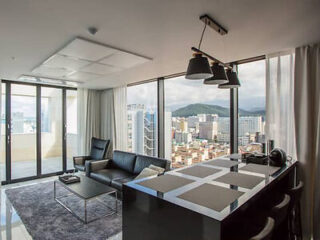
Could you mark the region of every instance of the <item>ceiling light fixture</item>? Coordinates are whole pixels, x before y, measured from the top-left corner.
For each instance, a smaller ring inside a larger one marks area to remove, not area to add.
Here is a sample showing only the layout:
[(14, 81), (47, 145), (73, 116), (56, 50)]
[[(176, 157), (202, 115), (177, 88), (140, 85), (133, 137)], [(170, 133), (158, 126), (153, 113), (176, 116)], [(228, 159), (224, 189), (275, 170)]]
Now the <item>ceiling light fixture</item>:
[[(193, 58), (190, 59), (186, 75), (186, 79), (195, 80), (203, 79), (212, 77), (213, 75), (207, 58), (202, 56), (202, 54), (198, 52), (198, 53), (193, 54)], [(205, 23), (204, 29), (203, 29), (200, 40), (198, 48), (200, 50), (201, 45), (206, 28), (207, 24)]]
[(236, 71), (235, 73), (232, 69), (228, 69), (227, 71), (227, 75), (229, 82), (224, 84), (221, 84), (217, 87), (221, 89), (232, 88), (239, 88), (241, 86)]
[[(208, 15), (204, 15), (199, 18), (205, 23), (200, 40), (198, 48), (192, 47), (191, 49), (194, 53), (194, 58), (190, 59), (187, 71), (185, 78), (195, 80), (201, 79), (205, 79), (203, 84), (219, 84), (219, 88), (236, 88), (240, 87), (240, 83), (236, 72), (233, 71), (233, 68), (230, 64), (226, 64), (219, 60), (200, 50), (201, 45), (204, 33), (207, 25), (216, 31), (221, 35), (225, 35), (229, 32), (210, 17)], [(211, 69), (208, 62), (208, 58), (213, 61)], [(226, 75), (225, 68), (228, 70)]]
[(228, 83), (228, 79), (225, 71), (224, 66), (220, 65), (219, 63), (213, 62), (213, 63), (211, 67), (212, 73), (213, 73), (213, 77), (205, 79), (204, 82), (204, 84), (207, 84), (212, 85)]

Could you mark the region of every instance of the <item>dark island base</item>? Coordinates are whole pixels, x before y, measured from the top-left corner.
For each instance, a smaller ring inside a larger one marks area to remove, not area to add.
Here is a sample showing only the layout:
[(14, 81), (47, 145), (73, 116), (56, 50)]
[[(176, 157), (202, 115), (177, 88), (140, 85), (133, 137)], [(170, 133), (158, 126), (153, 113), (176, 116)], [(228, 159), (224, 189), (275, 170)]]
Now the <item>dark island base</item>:
[[(280, 177), (273, 182), (252, 198), (244, 205), (240, 207), (232, 214), (221, 221), (211, 218), (166, 201), (157, 197), (134, 189), (124, 185), (123, 194), (123, 240), (215, 240), (238, 239), (236, 240), (246, 239), (259, 231), (263, 225), (266, 216), (268, 216), (270, 207), (278, 203), (286, 190), (293, 186), (293, 170), (290, 173)], [(288, 231), (285, 227), (282, 231)]]

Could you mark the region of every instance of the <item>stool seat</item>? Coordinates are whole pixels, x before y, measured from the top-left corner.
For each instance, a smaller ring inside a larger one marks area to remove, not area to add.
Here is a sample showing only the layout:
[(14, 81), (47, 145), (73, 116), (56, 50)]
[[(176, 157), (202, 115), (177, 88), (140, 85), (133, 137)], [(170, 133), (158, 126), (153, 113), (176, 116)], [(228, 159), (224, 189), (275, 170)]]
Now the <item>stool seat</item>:
[(302, 194), (304, 186), (304, 184), (301, 180), (298, 185), (295, 187), (289, 190), (287, 193), (291, 198), (289, 209), (289, 227), (290, 239), (302, 239), (302, 229), (301, 220), (300, 205), (300, 201)]
[(269, 217), (268, 217), (265, 225), (263, 229), (256, 235), (249, 239), (252, 240), (270, 240), (272, 239), (273, 229), (274, 231), (275, 222), (273, 218)]
[(275, 223), (275, 231), (273, 235), (273, 239), (275, 239), (280, 240), (278, 239), (284, 240), (289, 238), (288, 229), (288, 212), (290, 203), (290, 199), (291, 199), (289, 195), (285, 194), (282, 201), (278, 204), (272, 207), (271, 212), (271, 217), (274, 219)]

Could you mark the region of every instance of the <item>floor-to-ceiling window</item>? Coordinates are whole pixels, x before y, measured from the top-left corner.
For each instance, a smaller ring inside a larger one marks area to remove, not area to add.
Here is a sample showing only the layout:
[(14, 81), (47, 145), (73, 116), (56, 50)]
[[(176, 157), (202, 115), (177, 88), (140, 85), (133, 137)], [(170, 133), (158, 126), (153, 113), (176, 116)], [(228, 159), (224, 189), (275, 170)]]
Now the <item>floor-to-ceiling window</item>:
[(41, 157), (42, 165), (41, 163), (42, 170), (40, 171), (44, 174), (56, 172), (63, 170), (63, 163), (62, 156), (63, 152), (62, 137), (63, 130), (62, 105), (62, 89), (56, 88), (46, 87), (42, 87), (41, 90)]
[(5, 181), (6, 179), (6, 140), (7, 142), (6, 135), (6, 111), (5, 113), (6, 105), (6, 84), (2, 83), (1, 84), (1, 126), (0, 153), (0, 167), (1, 181)]
[(128, 124), (128, 151), (151, 156), (157, 156), (158, 154), (157, 114), (157, 82), (152, 82), (129, 87), (127, 89), (127, 102)]
[(238, 132), (238, 144), (240, 153), (249, 152), (261, 152), (262, 143), (265, 142), (265, 114), (266, 92), (265, 93), (266, 79), (265, 60), (255, 61), (238, 65), (238, 76), (241, 82), (241, 86), (238, 91), (239, 105)]
[(165, 126), (165, 157), (172, 160), (172, 167), (177, 168), (208, 160), (212, 158), (228, 154), (230, 150), (229, 144), (230, 140), (230, 93), (229, 89), (218, 89), (216, 85), (204, 85), (202, 81), (187, 80), (183, 77), (168, 79), (164, 80), (165, 106), (164, 120)]
[(37, 143), (36, 139), (37, 135), (36, 92), (36, 86), (24, 86), (17, 84), (11, 84), (11, 155), (11, 179), (16, 179), (34, 176), (38, 175), (37, 174)]
[(66, 109), (67, 117), (66, 115), (67, 137), (66, 145), (67, 147), (67, 169), (69, 170), (74, 169), (73, 162), (73, 156), (78, 156), (77, 145), (78, 140), (77, 136), (77, 91), (73, 90), (67, 90), (66, 93)]
[(7, 183), (19, 181), (60, 173), (73, 168), (72, 157), (77, 154), (77, 143), (76, 139), (77, 131), (77, 93), (76, 89), (63, 87), (33, 84), (23, 84), (15, 82), (3, 80), (2, 85), (1, 129), (1, 160), (0, 164), (1, 180)]

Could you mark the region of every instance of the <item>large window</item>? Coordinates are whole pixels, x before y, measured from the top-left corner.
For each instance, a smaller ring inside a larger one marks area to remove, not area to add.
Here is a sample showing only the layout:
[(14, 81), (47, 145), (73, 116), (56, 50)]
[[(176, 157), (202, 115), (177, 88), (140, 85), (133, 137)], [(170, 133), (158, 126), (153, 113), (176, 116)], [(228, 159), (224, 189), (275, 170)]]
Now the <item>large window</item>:
[(218, 89), (216, 85), (204, 85), (202, 81), (187, 80), (183, 77), (179, 77), (170, 79), (164, 81), (165, 87), (165, 143), (165, 157), (172, 160), (172, 167), (177, 168), (208, 160), (212, 158), (228, 154), (230, 150), (229, 144), (230, 142), (230, 91), (227, 89)]
[(62, 110), (62, 89), (53, 88), (47, 87), (43, 87), (41, 90), (41, 148), (42, 172), (43, 174), (61, 171), (63, 170), (62, 161), (62, 156), (63, 152), (62, 145), (62, 129), (63, 125)]
[(1, 181), (4, 181), (6, 178), (6, 134), (6, 114), (5, 110), (6, 102), (6, 85), (3, 83), (1, 83), (1, 92), (2, 90), (1, 97), (1, 126), (0, 153), (1, 153), (0, 158), (0, 167)]
[(141, 154), (152, 156), (156, 156), (158, 155), (157, 112), (157, 81), (149, 83), (133, 86), (127, 88), (127, 102), (128, 124), (128, 151)]
[(37, 168), (36, 135), (37, 131), (36, 108), (36, 86), (24, 86), (22, 89), (21, 85), (13, 84), (11, 86), (11, 178), (14, 179), (33, 176), (36, 176), (37, 172)]
[(265, 109), (266, 95), (265, 91), (266, 79), (265, 60), (252, 62), (238, 65), (238, 76), (241, 82), (241, 86), (239, 89), (239, 103), (238, 136), (239, 153), (250, 152), (261, 152), (261, 143), (265, 142)]
[(66, 93), (66, 105), (67, 117), (66, 121), (67, 129), (66, 128), (67, 134), (67, 169), (69, 170), (74, 168), (73, 163), (73, 156), (77, 156), (78, 155), (77, 146), (78, 142), (77, 127), (77, 91), (71, 90), (67, 90)]
[(67, 155), (70, 160), (72, 155), (76, 155), (77, 137), (77, 106), (76, 102), (77, 96), (75, 89), (61, 87), (37, 85), (38, 84), (22, 84), (4, 80), (2, 83), (1, 131), (1, 159), (0, 163), (1, 179), (7, 183), (15, 182), (63, 172), (68, 169), (72, 169), (71, 160), (67, 161)]

